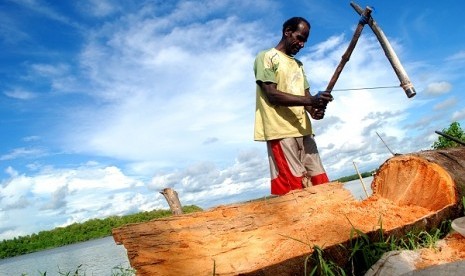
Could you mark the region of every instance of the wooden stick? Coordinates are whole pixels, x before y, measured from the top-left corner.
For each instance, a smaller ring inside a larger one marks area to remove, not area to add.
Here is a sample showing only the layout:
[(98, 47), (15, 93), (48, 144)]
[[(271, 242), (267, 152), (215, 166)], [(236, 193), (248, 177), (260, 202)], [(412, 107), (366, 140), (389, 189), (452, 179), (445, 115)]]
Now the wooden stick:
[(365, 24), (366, 24), (371, 16), (372, 9), (368, 7), (360, 13), (361, 17), (358, 24), (353, 36), (346, 51), (341, 58), (341, 60), (331, 78), (329, 82), (325, 91), (330, 92), (332, 91), (345, 65), (349, 60), (352, 53), (357, 43)]
[[(365, 24), (368, 22), (368, 18), (370, 18), (372, 9), (368, 7), (362, 12), (359, 22), (352, 38), (350, 42), (348, 47), (345, 52), (342, 56), (340, 62), (336, 68), (327, 86), (325, 91), (331, 93), (343, 69), (345, 65), (349, 60), (352, 53), (357, 43)], [(318, 108), (312, 108), (312, 113), (318, 111)], [(326, 109), (326, 106), (323, 108)]]
[[(400, 82), (400, 86), (402, 87), (408, 98), (413, 98), (416, 94), (415, 89), (411, 83), (407, 74), (399, 60), (396, 54), (384, 33), (371, 16), (367, 24), (369, 25), (376, 36), (387, 57), (397, 76)], [(360, 15), (365, 12), (362, 8), (352, 1), (350, 4), (356, 11)]]
[(379, 138), (380, 138), (383, 143), (393, 156), (397, 155), (388, 147), (388, 146), (382, 138), (377, 132), (375, 132)]
[(369, 196), (366, 189), (365, 185), (363, 181), (363, 179), (354, 161), (353, 164), (358, 175), (363, 188), (365, 193), (368, 199)]
[(173, 215), (176, 215), (183, 214), (182, 207), (176, 191), (170, 188), (164, 188), (160, 193), (164, 196), (168, 203)]
[(463, 146), (465, 146), (465, 141), (459, 140), (459, 139), (442, 132), (438, 131), (435, 131), (435, 133), (440, 135), (446, 138), (459, 144)]

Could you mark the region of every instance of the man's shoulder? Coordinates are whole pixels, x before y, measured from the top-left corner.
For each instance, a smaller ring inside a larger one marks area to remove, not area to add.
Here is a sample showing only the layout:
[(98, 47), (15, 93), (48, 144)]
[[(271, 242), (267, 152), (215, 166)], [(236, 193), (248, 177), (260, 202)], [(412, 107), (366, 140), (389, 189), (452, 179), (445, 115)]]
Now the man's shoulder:
[(303, 63), (298, 59), (294, 58), (294, 59), (299, 66), (300, 67), (304, 66), (303, 65)]
[(269, 55), (275, 55), (277, 52), (278, 51), (274, 48), (267, 48), (269, 49), (265, 49), (261, 51), (257, 54), (257, 57), (263, 57)]

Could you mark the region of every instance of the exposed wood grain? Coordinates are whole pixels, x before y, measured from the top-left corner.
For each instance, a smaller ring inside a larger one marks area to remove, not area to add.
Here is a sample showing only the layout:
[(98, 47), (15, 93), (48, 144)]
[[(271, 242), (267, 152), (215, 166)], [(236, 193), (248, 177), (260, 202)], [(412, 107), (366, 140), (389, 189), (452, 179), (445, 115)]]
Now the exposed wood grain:
[(221, 206), (201, 212), (176, 216), (138, 224), (133, 224), (112, 230), (114, 239), (125, 246), (132, 267), (136, 269), (138, 275), (212, 275), (214, 270), (219, 275), (302, 275), (304, 268), (304, 259), (313, 252), (313, 246), (318, 246), (335, 255), (338, 262), (344, 262), (344, 252), (340, 251), (340, 244), (347, 244), (353, 227), (369, 235), (374, 235), (380, 227), (380, 220), (386, 233), (399, 236), (412, 229), (430, 229), (439, 225), (444, 219), (458, 217), (460, 206), (460, 187), (464, 187), (464, 168), (465, 148), (443, 151), (429, 151), (392, 157), (380, 167), (372, 185), (374, 194), (366, 200), (358, 201), (344, 188), (342, 183), (335, 182), (292, 192), (286, 195), (258, 201)]

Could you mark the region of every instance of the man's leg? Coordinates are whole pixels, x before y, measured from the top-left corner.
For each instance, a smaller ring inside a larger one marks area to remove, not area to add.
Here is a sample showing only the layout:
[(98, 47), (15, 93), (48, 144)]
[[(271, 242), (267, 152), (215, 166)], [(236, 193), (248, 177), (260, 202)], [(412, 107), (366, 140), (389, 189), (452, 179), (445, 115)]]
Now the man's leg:
[(295, 138), (286, 138), (277, 140), (267, 141), (268, 155), (270, 164), (271, 182), (271, 193), (277, 195), (282, 195), (287, 193), (291, 190), (302, 189), (302, 176), (306, 171), (300, 160), (300, 154), (301, 148), (298, 144)]
[(310, 135), (302, 137), (301, 143), (303, 149), (301, 153), (301, 159), (304, 166), (307, 172), (307, 177), (309, 177), (312, 185), (317, 185), (329, 182), (328, 178), (322, 163), (320, 156), (318, 152), (317, 146), (313, 136)]

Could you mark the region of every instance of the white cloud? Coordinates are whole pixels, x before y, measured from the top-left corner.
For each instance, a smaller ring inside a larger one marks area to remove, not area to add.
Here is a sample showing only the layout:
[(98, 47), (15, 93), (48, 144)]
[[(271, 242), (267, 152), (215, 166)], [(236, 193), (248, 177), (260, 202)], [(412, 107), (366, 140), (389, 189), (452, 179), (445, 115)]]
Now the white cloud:
[(439, 104), (434, 105), (433, 109), (436, 110), (441, 110), (448, 109), (456, 105), (457, 104), (457, 100), (454, 96), (443, 101), (438, 103)]
[(436, 82), (428, 84), (428, 85), (425, 90), (425, 92), (429, 95), (441, 95), (447, 93), (452, 89), (452, 85), (448, 82), (443, 81), (441, 82)]
[(12, 90), (4, 92), (4, 94), (8, 97), (21, 100), (30, 100), (36, 98), (37, 96), (34, 92), (28, 91), (18, 88)]
[(116, 12), (121, 10), (121, 6), (120, 8), (118, 1), (98, 0), (85, 0), (87, 1), (82, 1), (76, 2), (76, 4), (82, 11), (82, 13), (90, 15), (97, 17), (103, 17), (111, 15), (115, 13)]
[(463, 110), (455, 111), (453, 114), (451, 119), (453, 120), (451, 121), (460, 121), (465, 120), (465, 109), (461, 109)]
[(17, 149), (13, 149), (10, 153), (0, 156), (0, 160), (10, 160), (20, 158), (32, 158), (45, 155), (46, 153), (43, 149), (35, 148), (15, 148)]
[[(162, 200), (154, 198), (154, 194), (144, 192), (143, 195), (136, 196), (138, 190), (143, 189), (143, 185), (141, 181), (125, 175), (118, 168), (112, 167), (101, 167), (91, 164), (77, 169), (69, 170), (48, 168), (33, 175), (20, 174), (12, 168), (8, 167), (9, 179), (2, 182), (0, 188), (1, 207), (0, 211), (7, 212), (11, 215), (3, 215), (2, 224), (11, 226), (10, 229), (21, 229), (23, 225), (27, 225), (26, 229), (35, 232), (65, 224), (66, 221), (81, 222), (96, 217), (100, 218), (116, 214), (126, 214), (130, 211), (135, 212), (164, 207)], [(7, 231), (0, 233), (0, 239), (13, 237), (22, 233), (18, 231)], [(14, 212), (18, 216), (11, 216)], [(21, 216), (21, 220), (16, 219)], [(53, 222), (53, 227), (49, 225)]]
[(465, 58), (465, 51), (460, 51), (456, 53), (448, 58), (447, 59), (447, 60), (452, 61), (464, 60)]
[[(203, 25), (194, 24), (183, 28), (175, 28), (166, 35), (157, 33), (157, 21), (148, 21), (142, 18), (144, 24), (132, 22), (133, 28), (127, 29), (108, 30), (108, 43), (96, 39), (89, 43), (82, 57), (83, 61), (90, 73), (89, 77), (98, 89), (92, 91), (92, 97), (101, 97), (109, 103), (97, 109), (93, 106), (70, 112), (72, 122), (64, 121), (63, 140), (76, 151), (128, 158), (138, 162), (152, 162), (154, 155), (160, 160), (165, 159), (175, 163), (187, 157), (194, 160), (205, 159), (212, 154), (218, 154), (214, 145), (243, 143), (251, 144), (254, 103), (254, 85), (252, 68), (253, 54), (247, 46), (253, 42), (252, 33), (245, 31), (254, 27), (248, 23), (242, 24), (234, 18), (227, 18), (223, 20), (214, 20)], [(204, 144), (211, 136), (218, 140), (215, 144)], [(205, 155), (199, 157), (196, 153), (200, 147), (205, 148)], [(230, 152), (235, 150), (222, 147)], [(143, 28), (136, 27), (143, 24)]]

